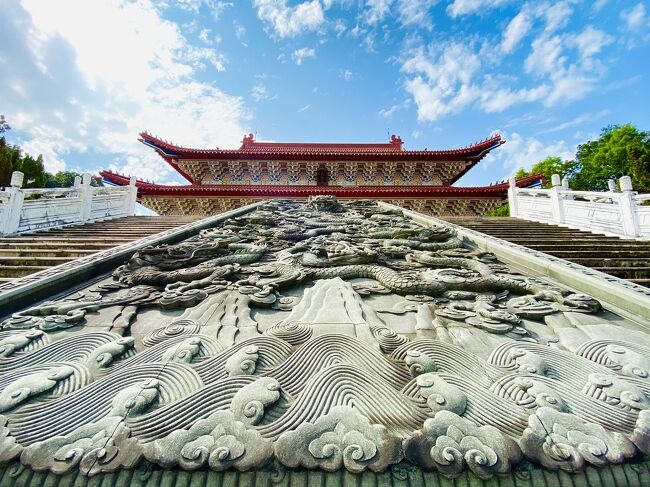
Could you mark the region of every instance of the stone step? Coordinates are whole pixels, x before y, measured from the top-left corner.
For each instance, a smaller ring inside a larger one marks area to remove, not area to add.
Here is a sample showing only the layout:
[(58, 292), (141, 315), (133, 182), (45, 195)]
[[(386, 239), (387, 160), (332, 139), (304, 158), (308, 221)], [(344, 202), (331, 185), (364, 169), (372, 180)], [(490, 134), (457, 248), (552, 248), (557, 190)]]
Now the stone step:
[(121, 245), (193, 222), (201, 218), (196, 216), (180, 217), (138, 217), (134, 216), (60, 228), (33, 232), (13, 237), (0, 238), (0, 282), (5, 282), (13, 278), (25, 276), (43, 269)]
[(587, 258), (568, 258), (569, 261), (583, 265), (587, 267), (592, 267), (625, 268), (629, 267), (638, 269), (639, 268), (648, 267), (648, 259), (630, 258), (602, 258), (598, 259), (586, 257)]
[(40, 266), (53, 266), (76, 259), (74, 257), (58, 257), (54, 256), (42, 257), (22, 257), (0, 256), (0, 267), (7, 266), (23, 266), (27, 267)]
[(615, 250), (611, 249), (607, 250), (575, 250), (575, 249), (564, 251), (551, 249), (554, 256), (566, 259), (581, 258), (587, 258), (602, 259), (606, 258), (611, 259), (627, 258), (646, 259), (650, 259), (650, 250)]
[(61, 249), (65, 250), (69, 249), (76, 250), (100, 250), (106, 248), (110, 248), (116, 246), (112, 243), (75, 242), (57, 241), (51, 241), (47, 242), (39, 241), (35, 241), (31, 243), (25, 242), (16, 242), (0, 243), (0, 249), (13, 250), (31, 250), (29, 249), (46, 250)]
[(650, 287), (650, 242), (628, 240), (542, 223), (526, 221), (508, 217), (464, 218), (452, 218), (443, 218), (458, 225), (561, 258), (646, 286)]
[(56, 248), (54, 247), (49, 249), (45, 248), (0, 248), (0, 257), (19, 257), (23, 258), (34, 257), (66, 257), (75, 258), (93, 254), (98, 252), (98, 249), (68, 249)]
[(18, 265), (16, 266), (0, 266), (0, 278), (14, 278), (26, 276), (39, 271), (47, 269), (52, 266), (43, 265), (45, 266), (26, 266)]
[(64, 242), (73, 243), (109, 243), (114, 245), (117, 243), (124, 243), (133, 241), (135, 239), (127, 238), (113, 238), (109, 239), (105, 238), (82, 237), (70, 238), (62, 238), (48, 237), (35, 239), (26, 237), (15, 237), (10, 239), (0, 238), (0, 244), (4, 244), (21, 243), (29, 245), (31, 244), (36, 245), (43, 243), (66, 243)]
[(612, 275), (623, 278), (628, 279), (644, 279), (650, 277), (650, 265), (645, 267), (593, 267), (593, 269)]

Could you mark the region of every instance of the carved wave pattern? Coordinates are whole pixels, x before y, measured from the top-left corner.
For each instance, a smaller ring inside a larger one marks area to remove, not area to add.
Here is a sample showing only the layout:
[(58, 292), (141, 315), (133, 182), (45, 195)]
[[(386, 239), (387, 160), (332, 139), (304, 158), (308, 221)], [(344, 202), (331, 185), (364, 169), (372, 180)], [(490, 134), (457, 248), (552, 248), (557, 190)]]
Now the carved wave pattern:
[[(129, 465), (144, 456), (154, 464), (160, 454), (161, 465), (198, 465), (192, 458), (205, 448), (205, 464), (214, 468), (259, 468), (272, 460), (322, 469), (345, 468), (358, 473), (368, 468), (382, 470), (405, 459), (454, 478), (468, 467), (483, 479), (508, 470), (523, 458), (515, 440), (522, 439), (524, 456), (548, 466), (571, 469), (590, 464), (589, 456), (578, 448), (570, 459), (541, 446), (558, 437), (540, 437), (539, 425), (557, 420), (544, 411), (554, 409), (562, 421), (589, 437), (595, 449), (618, 451), (616, 445), (625, 444), (621, 454), (604, 454), (594, 465), (624, 461), (636, 448), (635, 443), (648, 442), (638, 409), (624, 409), (576, 389), (557, 379), (539, 374), (513, 373), (508, 360), (495, 360), (505, 352), (497, 348), (492, 355), (493, 366), (455, 346), (428, 339), (412, 340), (388, 355), (346, 335), (321, 335), (295, 347), (275, 337), (257, 337), (223, 352), (214, 344), (188, 362), (160, 361), (166, 352), (192, 339), (206, 339), (198, 335), (178, 335), (110, 368), (102, 378), (94, 378), (83, 363), (57, 362), (3, 375), (0, 388), (4, 389), (31, 376), (69, 367), (69, 374), (37, 396), (38, 400), (4, 411), (6, 436), (22, 449), (38, 444), (40, 453), (53, 438), (75, 438), (75, 432), (121, 412), (119, 404), (134, 399), (121, 393), (146, 381), (156, 380), (156, 398), (135, 415), (126, 414), (122, 421), (135, 443), (124, 442)], [(174, 458), (165, 446), (178, 431), (190, 431), (187, 446), (179, 446)], [(414, 356), (420, 360), (424, 354), (437, 369), (413, 374), (407, 359)], [(505, 436), (494, 446), (486, 442), (496, 432)], [(251, 360), (254, 364), (243, 373), (234, 365)], [(546, 359), (551, 363), (565, 352), (553, 351)], [(293, 443), (306, 445), (306, 452), (291, 450)], [(458, 458), (452, 466), (441, 463), (446, 456)], [(355, 417), (349, 424), (331, 418)], [(433, 445), (447, 445), (434, 455)], [(255, 445), (267, 445), (262, 456)], [(623, 386), (633, 384), (621, 375)], [(463, 373), (469, 366), (475, 372), (470, 375)], [(155, 449), (146, 445), (157, 441)], [(575, 455), (584, 456), (576, 464)], [(104, 471), (112, 471), (109, 461)], [(297, 435), (291, 442), (286, 435)], [(582, 373), (592, 372), (591, 365)]]
[[(393, 213), (383, 213), (370, 204), (350, 203), (355, 212), (348, 225), (355, 228), (378, 221), (364, 245), (356, 238), (333, 237), (349, 227), (338, 224), (338, 217), (320, 215), (346, 211), (333, 199), (312, 200), (308, 213), (295, 213), (295, 203), (275, 202), (204, 234), (194, 244), (147, 250), (115, 273), (132, 287), (97, 300), (85, 312), (70, 301), (48, 307), (75, 310), (74, 318), (109, 306), (159, 305), (163, 308), (191, 308), (171, 324), (133, 338), (108, 331), (15, 330), (0, 333), (0, 463), (21, 462), (28, 468), (64, 473), (77, 468), (84, 476), (131, 471), (133, 478), (159, 469), (188, 470), (239, 471), (243, 480), (272, 470), (280, 481), (300, 468), (368, 474), (390, 475), (391, 482), (425, 483), (429, 471), (472, 485), (510, 473), (525, 480), (530, 464), (572, 473), (626, 462), (640, 453), (650, 454), (650, 351), (643, 345), (617, 340), (586, 340), (572, 352), (544, 345), (502, 301), (512, 292), (544, 301), (544, 313), (597, 311), (600, 305), (587, 297), (557, 292), (532, 281), (498, 275), (486, 253), (456, 249), (460, 243), (447, 228), (415, 229)], [(391, 314), (416, 313), (415, 332), (406, 336), (388, 327), (371, 304), (377, 293), (406, 296)], [(448, 329), (494, 334), (480, 353), (451, 340)], [(281, 296), (278, 290), (316, 276), (309, 298), (294, 306), (296, 299)], [(175, 259), (194, 263), (191, 271), (177, 273), (184, 278), (157, 288), (153, 284), (167, 268), (177, 270)], [(252, 305), (283, 318), (261, 333), (249, 312)], [(272, 221), (280, 215), (286, 220), (281, 239), (274, 238)], [(373, 279), (382, 285), (357, 284), (358, 294), (346, 279)], [(421, 283), (415, 281), (423, 261), (429, 266)], [(397, 260), (415, 251), (423, 254), (417, 259)], [(261, 244), (257, 231), (264, 231), (268, 241)], [(276, 253), (276, 260), (263, 257), (269, 249)], [(12, 325), (30, 320), (14, 315)], [(461, 262), (460, 268), (447, 268), (446, 262)], [(443, 253), (452, 250), (456, 256), (447, 261)], [(21, 477), (23, 467), (16, 467), (15, 478)], [(162, 259), (159, 267), (145, 265)]]

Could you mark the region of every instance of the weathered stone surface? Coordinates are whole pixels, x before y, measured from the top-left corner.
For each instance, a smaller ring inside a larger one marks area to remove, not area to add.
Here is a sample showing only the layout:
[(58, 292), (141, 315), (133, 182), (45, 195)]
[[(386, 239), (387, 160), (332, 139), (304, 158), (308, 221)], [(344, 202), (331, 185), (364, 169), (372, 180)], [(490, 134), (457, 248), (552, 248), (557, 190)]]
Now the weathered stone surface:
[(0, 334), (0, 463), (22, 462), (25, 469), (71, 475), (101, 475), (135, 468), (221, 471), (235, 470), (289, 478), (293, 469), (346, 470), (363, 476), (370, 472), (402, 481), (431, 472), (476, 482), (532, 468), (572, 472), (623, 463), (650, 449), (649, 325), (616, 316), (592, 298), (522, 274), (497, 261), (493, 254), (466, 247), (448, 226), (423, 227), (395, 212), (369, 202), (342, 203), (326, 196), (303, 203), (275, 200), (176, 244), (143, 249), (114, 271), (111, 277), (56, 300), (36, 304), (5, 319)]

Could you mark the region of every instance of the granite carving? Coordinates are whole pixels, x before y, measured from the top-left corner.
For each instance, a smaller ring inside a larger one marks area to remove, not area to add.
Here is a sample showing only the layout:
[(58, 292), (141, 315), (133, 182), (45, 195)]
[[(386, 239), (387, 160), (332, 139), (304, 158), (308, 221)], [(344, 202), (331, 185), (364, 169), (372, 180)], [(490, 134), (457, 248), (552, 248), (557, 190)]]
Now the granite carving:
[(627, 462), (650, 451), (650, 325), (617, 315), (593, 298), (523, 274), (499, 262), (494, 255), (467, 247), (449, 226), (424, 227), (371, 201), (338, 202), (334, 197), (318, 196), (304, 202), (274, 200), (177, 244), (144, 248), (104, 279), (59, 299), (40, 303), (5, 318), (0, 331), (0, 463), (20, 462), (33, 470), (63, 474), (77, 468), (84, 476), (135, 468), (145, 463), (189, 471), (198, 469), (251, 471), (269, 467), (382, 472), (396, 465), (409, 465), (453, 478), (469, 470), (481, 480), (508, 473), (525, 461), (545, 469), (578, 472), (587, 467)]

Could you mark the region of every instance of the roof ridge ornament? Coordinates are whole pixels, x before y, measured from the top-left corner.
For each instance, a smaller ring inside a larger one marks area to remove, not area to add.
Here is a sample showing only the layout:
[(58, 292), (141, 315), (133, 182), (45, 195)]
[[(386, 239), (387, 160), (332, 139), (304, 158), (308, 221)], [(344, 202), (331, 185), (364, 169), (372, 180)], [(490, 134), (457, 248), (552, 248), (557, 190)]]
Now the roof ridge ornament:
[(391, 135), (390, 144), (397, 147), (401, 150), (403, 149), (403, 141), (401, 137), (402, 136), (396, 136), (395, 134)]

